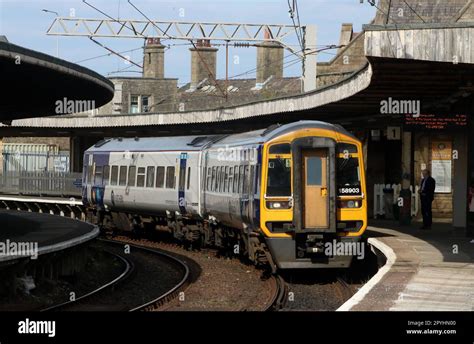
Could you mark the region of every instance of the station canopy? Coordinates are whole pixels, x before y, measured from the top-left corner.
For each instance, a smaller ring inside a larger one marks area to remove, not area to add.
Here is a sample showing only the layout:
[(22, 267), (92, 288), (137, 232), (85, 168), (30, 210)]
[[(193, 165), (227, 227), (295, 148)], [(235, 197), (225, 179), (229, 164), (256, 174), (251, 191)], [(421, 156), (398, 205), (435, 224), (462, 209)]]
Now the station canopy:
[(112, 83), (104, 77), (84, 67), (38, 52), (9, 43), (5, 36), (0, 36), (0, 80), (2, 87), (0, 98), (0, 122), (6, 122), (16, 119), (57, 115), (58, 101), (64, 104), (82, 104), (90, 106), (99, 107), (110, 101), (113, 97), (114, 88)]

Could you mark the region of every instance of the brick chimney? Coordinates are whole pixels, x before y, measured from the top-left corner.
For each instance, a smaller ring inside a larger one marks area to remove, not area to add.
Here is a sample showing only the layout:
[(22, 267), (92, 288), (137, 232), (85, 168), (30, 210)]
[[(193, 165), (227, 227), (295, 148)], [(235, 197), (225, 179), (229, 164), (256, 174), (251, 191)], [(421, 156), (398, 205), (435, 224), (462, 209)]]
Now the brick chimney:
[(271, 75), (275, 78), (283, 78), (283, 61), (284, 49), (278, 44), (267, 40), (271, 39), (271, 32), (267, 29), (264, 33), (264, 41), (257, 45), (257, 74), (256, 81), (257, 85), (264, 83)]
[(148, 38), (146, 44), (144, 51), (143, 73), (143, 77), (148, 78), (155, 78), (164, 79), (164, 52), (165, 46), (161, 44), (160, 39), (158, 38)]
[(191, 88), (196, 88), (201, 81), (205, 79), (212, 80), (213, 76), (216, 77), (216, 60), (218, 48), (212, 47), (209, 40), (198, 40), (196, 44), (195, 43), (196, 48), (190, 48), (191, 54)]

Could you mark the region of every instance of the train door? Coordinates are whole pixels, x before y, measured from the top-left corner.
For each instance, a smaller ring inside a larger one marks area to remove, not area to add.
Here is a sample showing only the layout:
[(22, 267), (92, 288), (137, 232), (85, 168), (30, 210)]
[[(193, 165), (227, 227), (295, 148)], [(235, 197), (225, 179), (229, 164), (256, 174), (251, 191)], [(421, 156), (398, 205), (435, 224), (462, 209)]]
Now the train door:
[(180, 211), (181, 214), (185, 214), (187, 213), (186, 206), (187, 205), (185, 192), (186, 188), (186, 175), (188, 155), (187, 153), (181, 153), (180, 156), (180, 161), (178, 181), (178, 204)]
[(302, 150), (302, 208), (303, 213), (302, 216), (304, 228), (329, 228), (329, 203), (328, 180), (328, 150), (324, 148), (318, 148), (320, 149)]

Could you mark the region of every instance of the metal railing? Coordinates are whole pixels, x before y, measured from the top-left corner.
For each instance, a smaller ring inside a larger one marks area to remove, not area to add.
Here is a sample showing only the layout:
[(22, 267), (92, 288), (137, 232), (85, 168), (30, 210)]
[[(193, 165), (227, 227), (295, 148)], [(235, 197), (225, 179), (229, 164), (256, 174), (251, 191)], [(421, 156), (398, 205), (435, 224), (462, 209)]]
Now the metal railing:
[(11, 172), (0, 174), (0, 194), (34, 195), (41, 196), (81, 196), (82, 180), (82, 173), (52, 172), (42, 171), (40, 172)]

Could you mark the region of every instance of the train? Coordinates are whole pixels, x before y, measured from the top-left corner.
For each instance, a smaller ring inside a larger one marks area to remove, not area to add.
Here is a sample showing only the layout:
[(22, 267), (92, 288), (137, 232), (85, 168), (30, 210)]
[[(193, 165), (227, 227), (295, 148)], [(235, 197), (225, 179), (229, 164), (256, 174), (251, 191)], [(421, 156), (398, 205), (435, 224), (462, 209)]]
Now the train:
[(105, 221), (128, 222), (131, 226), (169, 232), (178, 240), (194, 244), (227, 249), (244, 256), (255, 264), (270, 265), (274, 271), (288, 269), (349, 268), (354, 256), (328, 253), (327, 245), (340, 244), (350, 245), (359, 242), (367, 226), (367, 211), (363, 151), (361, 142), (341, 126), (318, 121), (299, 121), (238, 134), (105, 139), (86, 150), (84, 154), (82, 198), (84, 204), (97, 210), (101, 224)]

